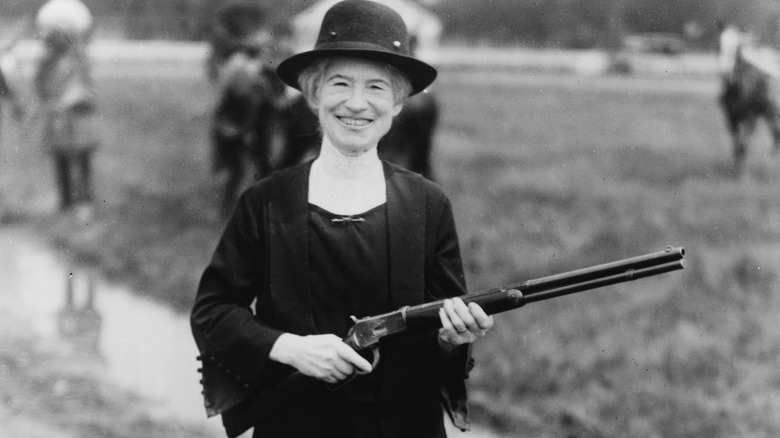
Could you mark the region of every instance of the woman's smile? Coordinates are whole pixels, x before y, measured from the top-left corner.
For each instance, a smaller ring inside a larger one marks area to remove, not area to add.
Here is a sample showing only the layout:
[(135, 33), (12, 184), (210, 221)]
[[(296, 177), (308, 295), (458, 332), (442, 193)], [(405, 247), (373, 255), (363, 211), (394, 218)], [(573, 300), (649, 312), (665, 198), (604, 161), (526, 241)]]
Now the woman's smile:
[(359, 118), (345, 117), (337, 117), (342, 123), (350, 127), (363, 127), (369, 125), (372, 121), (368, 119)]
[(340, 58), (333, 61), (326, 70), (319, 94), (319, 116), (324, 136), (342, 153), (349, 156), (361, 155), (367, 151), (377, 147), (379, 141), (390, 129), (393, 119), (401, 110), (403, 105), (396, 102), (393, 90), (391, 73), (384, 65), (369, 61), (351, 58)]

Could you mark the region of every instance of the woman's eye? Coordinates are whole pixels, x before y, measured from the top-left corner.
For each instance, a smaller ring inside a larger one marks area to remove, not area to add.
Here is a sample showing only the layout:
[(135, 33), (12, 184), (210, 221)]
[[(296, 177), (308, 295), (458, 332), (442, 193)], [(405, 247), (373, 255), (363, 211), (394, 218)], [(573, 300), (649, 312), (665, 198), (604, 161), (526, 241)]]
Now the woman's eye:
[(327, 83), (327, 86), (334, 87), (343, 87), (347, 85), (346, 81), (340, 80), (332, 80)]

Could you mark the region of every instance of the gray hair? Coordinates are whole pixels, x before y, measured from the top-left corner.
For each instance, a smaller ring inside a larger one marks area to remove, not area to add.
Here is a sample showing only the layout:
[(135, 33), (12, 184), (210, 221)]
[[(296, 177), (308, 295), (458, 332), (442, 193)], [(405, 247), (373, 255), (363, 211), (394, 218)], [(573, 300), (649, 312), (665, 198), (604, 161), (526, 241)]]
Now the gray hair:
[[(316, 111), (316, 105), (318, 98), (318, 93), (324, 79), (325, 72), (336, 58), (322, 58), (312, 61), (311, 64), (301, 71), (298, 78), (298, 84), (307, 102), (312, 109)], [(411, 83), (405, 74), (395, 67), (389, 64), (376, 62), (377, 64), (386, 67), (391, 79), (391, 86), (395, 103), (405, 103), (412, 91)]]

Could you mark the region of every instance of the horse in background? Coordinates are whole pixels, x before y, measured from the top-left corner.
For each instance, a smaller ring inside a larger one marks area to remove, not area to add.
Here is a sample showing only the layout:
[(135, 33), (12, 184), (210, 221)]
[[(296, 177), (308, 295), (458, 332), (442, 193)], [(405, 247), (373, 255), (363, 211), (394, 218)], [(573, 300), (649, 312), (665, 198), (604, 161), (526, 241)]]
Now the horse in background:
[(720, 54), (723, 84), (719, 101), (724, 112), (733, 143), (733, 166), (735, 174), (740, 175), (744, 169), (749, 141), (754, 132), (759, 121), (763, 119), (769, 128), (773, 138), (773, 152), (777, 153), (780, 148), (780, 64), (771, 52), (759, 50), (752, 46), (748, 37), (732, 29), (725, 30), (721, 41)]
[(224, 64), (217, 68), (216, 83), (218, 91), (217, 101), (213, 112), (210, 132), (212, 151), (212, 173), (226, 173), (222, 196), (222, 211), (224, 215), (231, 211), (241, 192), (247, 184), (247, 176), (253, 181), (268, 175), (273, 170), (272, 157), (280, 142), (275, 120), (279, 114), (278, 107), (284, 104), (285, 87), (276, 77), (275, 73), (267, 67), (263, 53), (263, 48), (266, 42), (263, 35), (258, 34), (250, 38), (229, 56)]

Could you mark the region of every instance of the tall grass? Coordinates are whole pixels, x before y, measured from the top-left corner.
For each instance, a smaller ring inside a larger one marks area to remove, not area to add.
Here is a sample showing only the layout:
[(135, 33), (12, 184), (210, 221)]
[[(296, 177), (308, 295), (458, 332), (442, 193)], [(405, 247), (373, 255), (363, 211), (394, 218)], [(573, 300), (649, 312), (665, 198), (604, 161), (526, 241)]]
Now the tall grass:
[[(746, 176), (730, 176), (730, 147), (715, 100), (715, 82), (627, 78), (583, 78), (529, 75), (460, 74), (444, 70), (434, 89), (444, 111), (435, 154), (437, 178), (454, 202), (470, 289), (477, 290), (659, 250), (668, 245), (684, 246), (688, 253), (687, 270), (535, 304), (498, 317), (497, 329), (475, 348), (478, 362), (470, 381), (475, 418), (513, 436), (544, 437), (580, 436), (683, 437), (780, 436), (780, 330), (775, 323), (779, 309), (780, 168), (761, 135), (751, 152)], [(15, 178), (5, 178), (17, 217), (49, 236), (72, 256), (101, 265), (107, 274), (134, 284), (139, 291), (185, 312), (190, 306), (196, 282), (220, 232), (218, 178), (210, 172), (207, 127), (212, 91), (199, 79), (124, 79), (101, 79), (100, 88), (105, 135), (97, 160), (100, 213), (97, 223), (86, 225), (30, 206), (51, 203), (46, 157), (19, 149), (3, 165), (14, 165)]]
[(773, 436), (779, 434), (780, 380), (777, 370), (780, 334), (774, 322), (780, 305), (778, 277), (780, 193), (776, 190), (779, 173), (762, 137), (754, 144), (749, 174), (741, 178), (731, 177), (729, 143), (715, 100), (714, 88), (698, 87), (689, 93), (657, 82), (651, 89), (631, 88), (632, 79), (582, 78), (580, 86), (561, 87), (554, 79), (532, 86), (467, 87), (456, 78), (439, 87), (447, 115), (439, 146), (441, 178), (456, 207), (472, 289), (480, 289), (678, 245), (688, 249), (688, 268), (684, 271), (537, 304), (499, 317), (497, 333), (477, 347), (478, 364), (470, 384), (477, 394), (477, 415), (513, 436), (569, 436), (690, 437)]

